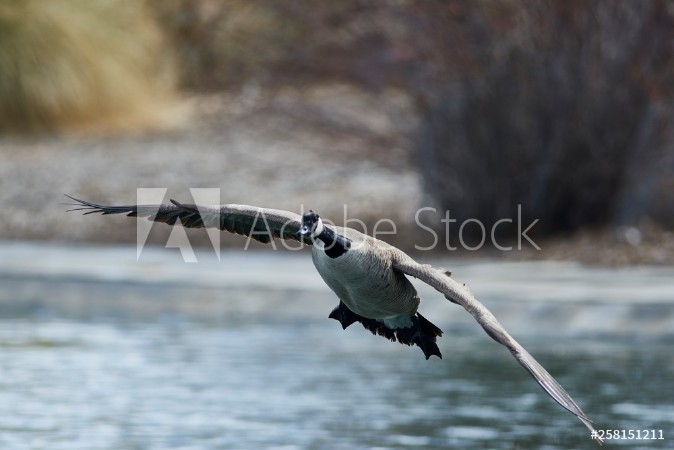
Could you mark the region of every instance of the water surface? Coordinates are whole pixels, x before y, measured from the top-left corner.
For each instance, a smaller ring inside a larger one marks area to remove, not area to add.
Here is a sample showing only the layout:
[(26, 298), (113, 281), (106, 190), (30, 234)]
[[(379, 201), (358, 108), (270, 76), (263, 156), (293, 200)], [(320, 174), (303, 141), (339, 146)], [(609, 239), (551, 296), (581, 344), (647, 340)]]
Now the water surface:
[[(326, 315), (337, 301), (309, 269), (305, 255), (242, 255), (199, 270), (165, 262), (163, 251), (140, 264), (118, 249), (42, 249), (43, 265), (20, 261), (30, 250), (4, 249), (0, 311), (0, 449), (278, 449), (432, 448), (547, 449), (596, 448), (583, 424), (550, 400), (506, 350), (489, 339), (464, 311), (444, 301), (427, 299), (433, 291), (423, 291), (426, 316), (446, 330), (440, 344), (444, 359), (424, 360), (421, 350), (387, 342), (355, 325), (345, 331)], [(502, 321), (571, 394), (600, 429), (663, 429), (665, 440), (615, 441), (610, 445), (621, 448), (674, 448), (674, 372), (672, 314), (668, 273), (640, 268), (630, 281), (652, 286), (643, 296), (623, 285), (616, 298), (604, 298), (615, 286), (598, 280), (620, 279), (621, 271), (594, 271), (565, 266), (502, 265), (491, 263), (454, 264), (464, 274)], [(530, 299), (517, 288), (517, 277), (531, 281), (532, 297), (548, 291), (546, 300)], [(250, 275), (268, 273), (271, 283)], [(6, 263), (10, 255), (18, 260), (13, 266)]]

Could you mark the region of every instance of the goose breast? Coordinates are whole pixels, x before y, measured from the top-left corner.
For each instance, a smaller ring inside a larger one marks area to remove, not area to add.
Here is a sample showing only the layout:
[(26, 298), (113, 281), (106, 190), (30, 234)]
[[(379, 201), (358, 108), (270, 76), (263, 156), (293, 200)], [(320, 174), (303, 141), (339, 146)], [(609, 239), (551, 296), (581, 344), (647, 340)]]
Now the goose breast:
[(351, 240), (351, 249), (335, 259), (326, 255), (322, 242), (317, 241), (312, 248), (312, 259), (317, 270), (325, 282), (353, 312), (367, 318), (376, 319), (385, 319), (403, 315), (411, 316), (416, 313), (419, 303), (419, 299), (415, 288), (403, 274), (392, 269), (391, 255), (385, 243), (353, 230), (335, 227), (335, 232)]

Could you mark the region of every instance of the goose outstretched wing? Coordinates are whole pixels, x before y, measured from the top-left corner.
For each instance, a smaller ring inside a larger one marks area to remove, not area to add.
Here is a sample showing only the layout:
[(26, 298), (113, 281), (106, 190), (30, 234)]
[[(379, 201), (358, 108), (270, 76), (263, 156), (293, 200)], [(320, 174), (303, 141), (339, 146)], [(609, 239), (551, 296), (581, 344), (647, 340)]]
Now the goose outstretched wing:
[(445, 295), (447, 299), (465, 308), (477, 321), (491, 338), (508, 348), (517, 361), (529, 372), (546, 393), (564, 408), (575, 415), (593, 432), (594, 429), (591, 421), (560, 384), (511, 336), (488, 309), (474, 297), (466, 286), (453, 280), (450, 272), (434, 268), (429, 265), (421, 265), (400, 250), (393, 254), (393, 269), (421, 280)]
[(100, 213), (105, 215), (110, 214), (125, 214), (131, 217), (145, 217), (152, 221), (165, 223), (171, 225), (179, 222), (186, 228), (215, 228), (237, 234), (248, 236), (263, 243), (268, 243), (274, 238), (302, 241), (306, 244), (311, 245), (311, 238), (297, 236), (301, 223), (301, 215), (287, 211), (245, 205), (231, 204), (211, 206), (206, 206), (180, 203), (170, 199), (171, 203), (150, 205), (132, 205), (110, 206), (102, 205), (74, 198), (66, 194), (66, 196), (75, 202), (70, 206), (76, 206), (68, 211), (81, 211), (85, 214)]

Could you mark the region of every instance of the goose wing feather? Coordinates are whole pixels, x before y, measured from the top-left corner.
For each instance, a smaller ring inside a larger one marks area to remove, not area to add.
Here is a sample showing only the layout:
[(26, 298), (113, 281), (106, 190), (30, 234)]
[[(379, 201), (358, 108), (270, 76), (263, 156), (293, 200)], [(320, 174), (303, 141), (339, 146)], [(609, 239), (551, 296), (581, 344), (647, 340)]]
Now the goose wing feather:
[(260, 242), (267, 243), (273, 238), (301, 241), (311, 246), (311, 238), (300, 238), (296, 235), (301, 225), (301, 215), (287, 211), (245, 205), (231, 204), (208, 206), (181, 203), (170, 199), (171, 203), (150, 205), (128, 205), (112, 206), (102, 205), (65, 195), (74, 201), (70, 206), (76, 206), (68, 211), (81, 211), (85, 214), (100, 213), (104, 215), (113, 214), (125, 214), (130, 217), (145, 217), (152, 221), (173, 225), (179, 222), (186, 228), (215, 228), (237, 234), (248, 236)]
[(485, 306), (476, 299), (466, 286), (453, 280), (450, 272), (434, 268), (429, 265), (423, 265), (418, 263), (401, 251), (395, 251), (392, 261), (393, 269), (421, 280), (443, 294), (448, 300), (460, 305), (470, 313), (492, 339), (508, 348), (514, 357), (531, 375), (544, 390), (551, 397), (561, 406), (576, 416), (593, 432), (594, 429), (591, 421), (566, 391), (505, 329)]

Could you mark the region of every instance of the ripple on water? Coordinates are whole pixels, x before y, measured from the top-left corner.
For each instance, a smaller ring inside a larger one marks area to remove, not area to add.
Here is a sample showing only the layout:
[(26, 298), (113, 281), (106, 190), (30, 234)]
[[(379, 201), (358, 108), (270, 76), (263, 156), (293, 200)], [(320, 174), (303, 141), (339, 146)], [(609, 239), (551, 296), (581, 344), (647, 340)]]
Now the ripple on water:
[[(330, 321), (250, 321), (222, 328), (191, 321), (69, 321), (46, 319), (0, 319), (0, 449), (106, 449), (353, 448), (482, 448), (543, 447), (552, 449), (577, 448), (589, 440), (581, 423), (552, 403), (502, 348), (478, 333), (471, 337), (453, 336), (444, 358), (425, 361), (421, 352), (374, 337), (356, 326), (344, 331)], [(668, 351), (664, 346), (650, 346), (651, 356), (644, 354), (644, 347), (623, 342), (595, 351), (589, 343), (572, 341), (564, 354), (541, 340), (531, 350), (551, 369), (597, 423), (643, 428), (663, 427), (673, 416), (674, 392), (664, 389), (674, 377), (672, 365), (660, 357)], [(633, 386), (643, 379), (649, 379), (636, 393)], [(653, 448), (665, 448), (661, 442), (649, 442)]]

